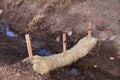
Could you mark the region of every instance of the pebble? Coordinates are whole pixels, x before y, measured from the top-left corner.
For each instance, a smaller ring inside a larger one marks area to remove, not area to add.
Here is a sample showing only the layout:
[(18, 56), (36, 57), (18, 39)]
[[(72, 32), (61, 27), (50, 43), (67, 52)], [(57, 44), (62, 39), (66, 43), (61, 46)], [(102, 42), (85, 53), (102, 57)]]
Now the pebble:
[(114, 35), (110, 37), (111, 42), (112, 41), (116, 39), (117, 37), (118, 36)]
[(97, 67), (96, 63), (95, 65), (93, 65), (94, 68), (98, 68)]
[(67, 34), (69, 36), (73, 35), (72, 34), (72, 31), (68, 31)]
[(0, 13), (1, 15), (3, 11), (3, 10), (1, 8)]
[(60, 41), (60, 37), (59, 35), (56, 39), (57, 43), (58, 42)]
[(116, 58), (112, 57), (108, 57), (111, 59), (109, 60), (114, 60)]

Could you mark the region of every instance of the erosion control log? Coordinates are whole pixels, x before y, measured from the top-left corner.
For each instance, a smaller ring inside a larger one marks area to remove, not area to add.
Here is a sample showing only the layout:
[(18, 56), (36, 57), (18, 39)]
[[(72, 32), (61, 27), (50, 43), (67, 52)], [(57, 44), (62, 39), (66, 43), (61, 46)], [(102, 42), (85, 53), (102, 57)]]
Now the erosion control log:
[(66, 51), (67, 55), (65, 56), (64, 57), (64, 53), (60, 53), (50, 56), (43, 57), (39, 56), (35, 55), (37, 56), (33, 56), (33, 59), (31, 61), (33, 65), (33, 70), (39, 73), (43, 74), (48, 73), (52, 70), (56, 69), (57, 68), (66, 66), (76, 62), (78, 60), (88, 54), (91, 49), (96, 45), (97, 41), (97, 39), (92, 37), (90, 38), (92, 39), (88, 39), (88, 37), (85, 37), (79, 41), (76, 45), (69, 50)]

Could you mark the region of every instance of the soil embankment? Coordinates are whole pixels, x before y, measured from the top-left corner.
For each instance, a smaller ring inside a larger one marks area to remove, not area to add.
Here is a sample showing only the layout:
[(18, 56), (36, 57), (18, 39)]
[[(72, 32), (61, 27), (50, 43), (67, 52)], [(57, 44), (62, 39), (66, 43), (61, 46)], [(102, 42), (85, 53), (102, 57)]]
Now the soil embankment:
[[(41, 79), (46, 80), (44, 79), (53, 80), (67, 80), (65, 79), (74, 80), (86, 80), (84, 79), (93, 80), (104, 80), (108, 79), (113, 80), (119, 80), (120, 76), (120, 64), (119, 66), (120, 58), (120, 9), (119, 11), (120, 5), (120, 1), (118, 0), (71, 0), (67, 0), (63, 3), (58, 0), (0, 0), (0, 9), (3, 9), (3, 13), (0, 16), (0, 25), (8, 25), (11, 31), (12, 31), (18, 35), (18, 38), (14, 37), (12, 38), (7, 36), (6, 34), (6, 30), (3, 29), (3, 27), (0, 27), (0, 79), (5, 80), (3, 79), (11, 80), (9, 79), (16, 80), (23, 80), (21, 79), (32, 80), (34, 79), (37, 80)], [(43, 48), (54, 53), (62, 52), (62, 33), (66, 32), (68, 34), (67, 39), (67, 49), (69, 49), (73, 46), (82, 38), (87, 34), (87, 31), (88, 23), (90, 20), (93, 24), (93, 35), (97, 37), (99, 41), (96, 47), (84, 58), (79, 61), (70, 67), (74, 67), (80, 70), (81, 74), (80, 73), (77, 77), (68, 73), (70, 72), (65, 70), (67, 69), (65, 68), (58, 70), (56, 70), (49, 74), (42, 76), (32, 71), (30, 66), (28, 66), (20, 61), (27, 56), (26, 43), (25, 45), (24, 35), (28, 32), (31, 36), (33, 51), (35, 54), (39, 49)], [(87, 66), (89, 67), (87, 68), (83, 68)]]

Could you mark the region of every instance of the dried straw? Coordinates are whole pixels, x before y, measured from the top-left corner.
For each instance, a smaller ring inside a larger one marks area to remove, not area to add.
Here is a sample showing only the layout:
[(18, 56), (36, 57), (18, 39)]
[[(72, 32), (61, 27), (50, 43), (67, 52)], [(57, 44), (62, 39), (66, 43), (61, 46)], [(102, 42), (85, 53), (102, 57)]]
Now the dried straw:
[(97, 41), (97, 39), (92, 37), (90, 38), (92, 39), (88, 39), (88, 37), (85, 37), (79, 41), (76, 45), (69, 50), (66, 51), (67, 55), (65, 56), (64, 57), (64, 53), (60, 53), (50, 56), (43, 57), (39, 56), (36, 55), (36, 57), (35, 55), (31, 61), (33, 65), (33, 70), (39, 73), (43, 74), (48, 73), (52, 70), (56, 69), (57, 68), (66, 66), (76, 62), (78, 60), (88, 54), (91, 49), (96, 45)]

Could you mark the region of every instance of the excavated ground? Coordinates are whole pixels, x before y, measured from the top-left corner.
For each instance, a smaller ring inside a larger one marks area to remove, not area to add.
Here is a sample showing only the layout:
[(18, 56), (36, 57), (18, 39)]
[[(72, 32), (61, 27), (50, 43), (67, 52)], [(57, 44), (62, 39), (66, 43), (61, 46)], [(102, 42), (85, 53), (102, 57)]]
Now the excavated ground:
[[(120, 0), (71, 0), (67, 0), (63, 3), (58, 0), (0, 0), (0, 9), (3, 9), (4, 11), (0, 16), (0, 80), (120, 80), (120, 24)], [(81, 59), (77, 62), (75, 64), (59, 69), (57, 69), (53, 71), (49, 74), (43, 75), (41, 75), (33, 71), (31, 67), (32, 65), (29, 63), (25, 63), (21, 61), (28, 56), (27, 53), (26, 45), (24, 37), (25, 34), (28, 33), (31, 35), (32, 46), (33, 48), (33, 53), (36, 54), (38, 50), (42, 48), (55, 54), (62, 51), (62, 33), (66, 32), (68, 34), (67, 37), (67, 49), (68, 49), (75, 45), (77, 42), (79, 40), (87, 34), (87, 31), (88, 23), (90, 20), (93, 24), (93, 36), (96, 36), (99, 40), (95, 48), (85, 57)], [(14, 37), (8, 36), (6, 29), (6, 25), (9, 27), (10, 31), (11, 31), (17, 34), (17, 38), (15, 35)], [(70, 69), (74, 69), (73, 68), (77, 69), (79, 74), (75, 75), (74, 70), (72, 74)]]

